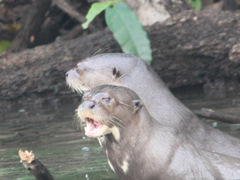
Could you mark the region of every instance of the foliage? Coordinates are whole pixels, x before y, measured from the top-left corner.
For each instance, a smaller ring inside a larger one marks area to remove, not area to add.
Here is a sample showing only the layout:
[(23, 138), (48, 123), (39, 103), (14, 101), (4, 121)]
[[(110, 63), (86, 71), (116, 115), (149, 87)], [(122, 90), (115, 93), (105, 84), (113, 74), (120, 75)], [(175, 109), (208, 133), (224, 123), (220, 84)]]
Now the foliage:
[(91, 21), (93, 21), (94, 18), (103, 11), (110, 6), (112, 6), (117, 3), (123, 1), (121, 0), (112, 0), (114, 1), (109, 1), (101, 2), (93, 3), (88, 12), (86, 16), (86, 22), (82, 24), (83, 29), (87, 29)]
[(202, 7), (202, 1), (200, 0), (188, 0), (188, 3), (191, 4), (196, 11), (200, 11)]
[(4, 40), (0, 41), (0, 53), (2, 53), (4, 51), (10, 46), (11, 42), (9, 41)]
[(114, 36), (117, 41), (121, 47), (123, 51), (123, 52), (133, 54), (139, 57), (140, 57), (146, 61), (150, 64), (151, 60), (151, 52), (150, 43), (147, 37), (147, 33), (144, 31), (142, 26), (138, 19), (132, 10), (123, 2), (117, 4), (113, 7), (107, 8), (105, 12), (105, 18), (108, 26), (113, 33)]
[(136, 55), (144, 60), (150, 64), (152, 59), (152, 52), (149, 39), (148, 40), (147, 34), (143, 28), (137, 17), (131, 9), (121, 0), (114, 0), (110, 1), (93, 3), (86, 16), (87, 21), (81, 26), (86, 29), (91, 21), (100, 13), (105, 10), (105, 19), (109, 28), (112, 32), (115, 38), (119, 44), (123, 52)]

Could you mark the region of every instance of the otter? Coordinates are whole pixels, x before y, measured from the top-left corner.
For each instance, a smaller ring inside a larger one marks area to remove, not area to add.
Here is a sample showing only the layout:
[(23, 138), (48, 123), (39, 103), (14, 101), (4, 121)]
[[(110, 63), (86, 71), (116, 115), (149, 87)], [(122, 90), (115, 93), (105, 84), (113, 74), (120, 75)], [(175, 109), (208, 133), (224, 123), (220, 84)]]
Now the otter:
[(102, 85), (94, 88), (89, 92), (84, 93), (82, 101), (77, 110), (77, 114), (81, 121), (86, 123), (85, 132), (86, 135), (93, 138), (98, 138), (110, 166), (114, 172), (118, 175), (120, 179), (137, 180), (178, 179), (240, 179), (240, 159), (217, 153), (207, 151), (195, 146), (191, 138), (179, 136), (179, 132), (175, 129), (165, 125), (151, 117), (141, 100), (135, 92), (127, 88), (118, 86), (108, 85)]
[(107, 54), (101, 54), (85, 59), (78, 63), (76, 67), (70, 70), (66, 74), (66, 83), (74, 90), (81, 93), (103, 84), (123, 86), (131, 89), (139, 95), (145, 105), (151, 116), (165, 126), (170, 127), (176, 131), (182, 138), (189, 137), (196, 147), (210, 151), (232, 156), (240, 158), (240, 140), (210, 126), (199, 120), (191, 110), (190, 110), (177, 99), (169, 90), (161, 79), (150, 66), (140, 59), (132, 55), (121, 53), (111, 53)]

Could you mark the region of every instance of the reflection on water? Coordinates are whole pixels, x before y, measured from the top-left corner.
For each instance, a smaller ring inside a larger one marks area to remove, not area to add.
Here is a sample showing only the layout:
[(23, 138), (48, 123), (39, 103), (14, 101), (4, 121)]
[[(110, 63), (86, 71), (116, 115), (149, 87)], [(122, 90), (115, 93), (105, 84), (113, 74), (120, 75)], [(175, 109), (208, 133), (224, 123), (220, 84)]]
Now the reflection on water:
[[(207, 98), (201, 93), (195, 91), (192, 91), (188, 92), (177, 94), (177, 97), (188, 107), (192, 110), (199, 110), (202, 108), (208, 108), (223, 112), (227, 114), (231, 114), (235, 116), (240, 117), (240, 94), (235, 93), (233, 94), (228, 94), (226, 98), (218, 99), (211, 99)], [(214, 127), (215, 127), (232, 135), (240, 138), (240, 124), (232, 124), (220, 122), (215, 120), (205, 119), (201, 118), (201, 119)]]
[[(73, 105), (70, 103), (62, 103), (61, 105), (51, 104), (41, 106), (36, 105), (22, 108), (23, 107), (14, 108), (9, 111), (0, 110), (0, 180), (17, 179), (21, 180), (34, 179), (32, 175), (25, 169), (19, 161), (17, 153), (19, 149), (26, 150), (32, 150), (49, 169), (56, 180), (75, 179), (87, 179), (91, 180), (108, 179), (116, 179), (115, 175), (111, 171), (99, 146), (97, 140), (84, 137), (74, 126), (74, 116), (77, 105)], [(189, 107), (196, 110), (203, 107), (207, 108), (211, 108), (240, 116), (240, 98), (236, 96), (219, 100), (209, 100), (205, 99), (198, 94), (194, 95), (189, 95), (187, 96), (180, 96), (181, 100)], [(226, 131), (232, 135), (240, 137), (240, 125), (233, 125), (207, 120), (208, 123)]]

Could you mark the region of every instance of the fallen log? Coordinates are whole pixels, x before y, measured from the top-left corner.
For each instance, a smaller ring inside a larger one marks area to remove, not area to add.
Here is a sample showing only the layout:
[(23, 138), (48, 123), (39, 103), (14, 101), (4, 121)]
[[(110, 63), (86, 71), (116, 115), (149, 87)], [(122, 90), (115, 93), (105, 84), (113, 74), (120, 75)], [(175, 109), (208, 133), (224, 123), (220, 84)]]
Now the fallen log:
[[(152, 44), (153, 54), (153, 59), (152, 66), (163, 79), (170, 87), (178, 87), (186, 85), (194, 85), (209, 82), (219, 78), (234, 79), (239, 83), (240, 71), (239, 49), (240, 35), (240, 13), (224, 12), (201, 13), (197, 14), (192, 11), (186, 11), (173, 17), (165, 23), (157, 24), (147, 28), (148, 34)], [(0, 99), (2, 103), (5, 100), (11, 100), (23, 97), (33, 98), (31, 99), (66, 96), (72, 94), (65, 84), (65, 72), (76, 65), (77, 62), (96, 53), (113, 52), (122, 52), (109, 30), (105, 30), (69, 41), (62, 41), (60, 38), (51, 44), (26, 50), (20, 53), (2, 55), (0, 58), (0, 74), (1, 78), (0, 85)], [(235, 53), (231, 53), (234, 49)]]
[(193, 85), (207, 82), (208, 80), (213, 81), (219, 78), (234, 78), (239, 79), (240, 59), (240, 50), (238, 45), (240, 42), (240, 13), (222, 12), (209, 12), (196, 14), (186, 11), (173, 17), (171, 21), (164, 23), (158, 26), (156, 25), (152, 27), (149, 36), (152, 41), (154, 60), (152, 65), (155, 69), (171, 87), (177, 87), (185, 85)]

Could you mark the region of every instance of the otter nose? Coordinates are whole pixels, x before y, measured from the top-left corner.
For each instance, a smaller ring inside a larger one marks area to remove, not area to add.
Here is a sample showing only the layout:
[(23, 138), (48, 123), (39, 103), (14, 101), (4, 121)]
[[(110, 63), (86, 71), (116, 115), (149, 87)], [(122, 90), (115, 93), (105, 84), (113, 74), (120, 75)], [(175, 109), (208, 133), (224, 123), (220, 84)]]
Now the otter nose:
[(89, 106), (90, 109), (93, 109), (95, 106), (95, 102), (94, 101), (90, 101)]
[(93, 109), (95, 107), (96, 103), (93, 101), (84, 101), (86, 102), (82, 103), (82, 106), (81, 104), (82, 108), (86, 108)]
[(79, 77), (78, 71), (77, 73), (76, 70), (72, 69), (73, 70), (68, 70), (70, 71), (66, 72), (65, 77), (67, 80), (75, 79)]

